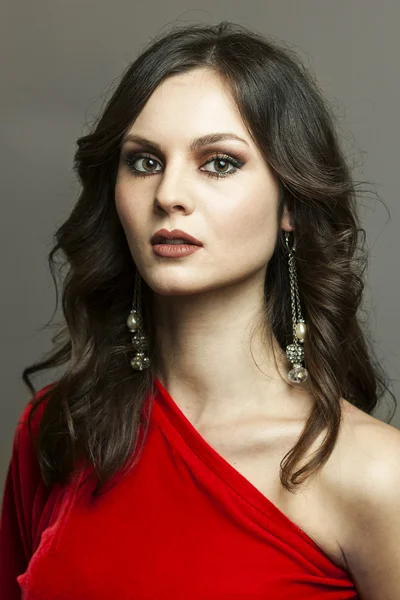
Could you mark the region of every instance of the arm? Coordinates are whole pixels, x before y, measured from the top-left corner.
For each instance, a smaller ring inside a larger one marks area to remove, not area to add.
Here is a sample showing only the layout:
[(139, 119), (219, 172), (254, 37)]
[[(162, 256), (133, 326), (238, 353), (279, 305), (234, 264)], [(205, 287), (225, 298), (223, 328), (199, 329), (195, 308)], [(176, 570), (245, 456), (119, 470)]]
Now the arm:
[(24, 548), (26, 545), (20, 526), (19, 519), (19, 513), (17, 506), (21, 500), (17, 485), (15, 483), (18, 479), (16, 461), (11, 460), (6, 478), (2, 509), (0, 531), (0, 583), (1, 597), (13, 600), (21, 599), (21, 591), (16, 579), (17, 576), (25, 571), (27, 566), (27, 555)]
[(349, 510), (351, 521), (344, 547), (344, 551), (349, 569), (362, 600), (398, 600), (400, 596), (400, 431), (388, 425), (384, 424), (372, 426), (366, 432), (363, 456), (363, 466), (360, 465), (353, 481), (352, 501)]
[[(25, 408), (16, 429), (13, 442), (12, 454), (7, 473), (3, 497), (0, 524), (0, 597), (9, 600), (21, 600), (21, 590), (15, 577), (26, 571), (32, 551), (34, 531), (33, 523), (37, 523), (38, 513), (41, 509), (41, 504), (38, 500), (37, 494), (41, 477), (39, 467), (29, 435), (27, 420), (32, 403), (32, 399)], [(32, 432), (36, 431), (38, 417), (42, 414), (43, 405), (40, 405), (32, 420)]]

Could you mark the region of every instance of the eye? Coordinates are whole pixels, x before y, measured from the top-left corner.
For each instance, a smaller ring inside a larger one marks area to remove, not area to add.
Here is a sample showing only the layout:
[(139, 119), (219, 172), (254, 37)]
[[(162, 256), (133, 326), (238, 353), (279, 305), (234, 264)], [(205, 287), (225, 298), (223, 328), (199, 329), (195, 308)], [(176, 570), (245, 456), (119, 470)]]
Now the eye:
[[(150, 155), (143, 153), (130, 154), (128, 153), (123, 155), (123, 160), (131, 171), (134, 176), (145, 177), (161, 172), (153, 169), (155, 165), (160, 163)], [(212, 177), (222, 178), (235, 173), (243, 166), (243, 162), (231, 156), (217, 153), (212, 156), (205, 164), (212, 163), (212, 162), (222, 164), (222, 171), (203, 171), (207, 176)], [(138, 169), (134, 164), (137, 163), (146, 169), (144, 170)], [(233, 168), (228, 171), (226, 170), (227, 166), (231, 166)], [(146, 165), (151, 169), (147, 170)]]
[(144, 176), (151, 175), (153, 171), (143, 171), (134, 166), (137, 161), (141, 161), (139, 163), (142, 167), (144, 163), (148, 165), (151, 169), (157, 161), (149, 155), (145, 154), (135, 154), (131, 155), (127, 154), (123, 156), (124, 161), (135, 176)]
[[(220, 172), (205, 171), (206, 175), (213, 177), (224, 177), (228, 175), (234, 174), (242, 167), (244, 163), (235, 158), (227, 155), (221, 154), (215, 154), (204, 164), (213, 163), (222, 163), (224, 171)], [(233, 167), (230, 171), (225, 171), (227, 166), (231, 166)]]

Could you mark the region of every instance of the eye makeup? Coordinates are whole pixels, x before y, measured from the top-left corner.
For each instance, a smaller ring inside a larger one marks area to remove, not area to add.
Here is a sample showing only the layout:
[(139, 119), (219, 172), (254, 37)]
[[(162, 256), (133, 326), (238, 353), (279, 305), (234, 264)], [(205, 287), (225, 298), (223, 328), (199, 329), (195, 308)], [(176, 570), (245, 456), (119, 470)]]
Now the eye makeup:
[[(146, 177), (154, 175), (161, 172), (160, 170), (156, 171), (140, 171), (134, 164), (142, 159), (142, 167), (145, 158), (149, 162), (161, 164), (151, 155), (144, 152), (126, 151), (122, 153), (122, 159), (129, 169), (133, 176), (138, 177)], [(230, 175), (236, 174), (240, 168), (244, 165), (243, 161), (230, 155), (216, 152), (203, 164), (203, 166), (209, 163), (216, 162), (224, 163), (233, 166), (231, 170), (225, 172), (201, 171), (207, 175), (207, 176), (217, 178), (224, 178)]]

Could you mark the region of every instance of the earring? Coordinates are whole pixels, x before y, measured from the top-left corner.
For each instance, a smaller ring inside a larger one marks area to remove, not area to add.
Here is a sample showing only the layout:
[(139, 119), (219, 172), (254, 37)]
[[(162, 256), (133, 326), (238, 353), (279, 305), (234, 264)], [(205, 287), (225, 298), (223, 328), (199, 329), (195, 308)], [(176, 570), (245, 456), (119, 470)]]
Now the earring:
[[(293, 367), (288, 373), (288, 378), (294, 383), (302, 383), (306, 381), (308, 377), (308, 371), (300, 364), (304, 358), (304, 348), (298, 343), (303, 344), (306, 336), (306, 326), (302, 316), (298, 290), (297, 277), (293, 252), (295, 252), (295, 245), (290, 249), (288, 241), (289, 239), (289, 233), (285, 231), (285, 240), (289, 255), (289, 260), (288, 258), (291, 298), (293, 333), (293, 343), (286, 347), (286, 354)], [(296, 311), (296, 302), (297, 304), (297, 314)]]
[(132, 344), (135, 349), (136, 353), (130, 363), (133, 369), (142, 371), (150, 366), (150, 359), (146, 356), (144, 351), (148, 348), (148, 342), (147, 337), (143, 332), (142, 326), (143, 324), (141, 313), (141, 278), (139, 273), (136, 269), (133, 301), (133, 305), (127, 320), (127, 325), (130, 331), (135, 334), (132, 338)]

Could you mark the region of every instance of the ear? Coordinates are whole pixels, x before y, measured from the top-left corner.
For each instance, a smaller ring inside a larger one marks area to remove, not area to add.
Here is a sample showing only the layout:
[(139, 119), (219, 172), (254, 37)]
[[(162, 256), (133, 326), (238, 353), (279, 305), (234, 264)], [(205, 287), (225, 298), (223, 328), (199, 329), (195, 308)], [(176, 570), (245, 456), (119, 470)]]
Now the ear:
[(287, 208), (287, 206), (284, 206), (284, 211), (281, 222), (281, 228), (285, 231), (289, 232), (294, 230), (294, 228), (291, 224), (291, 215)]

